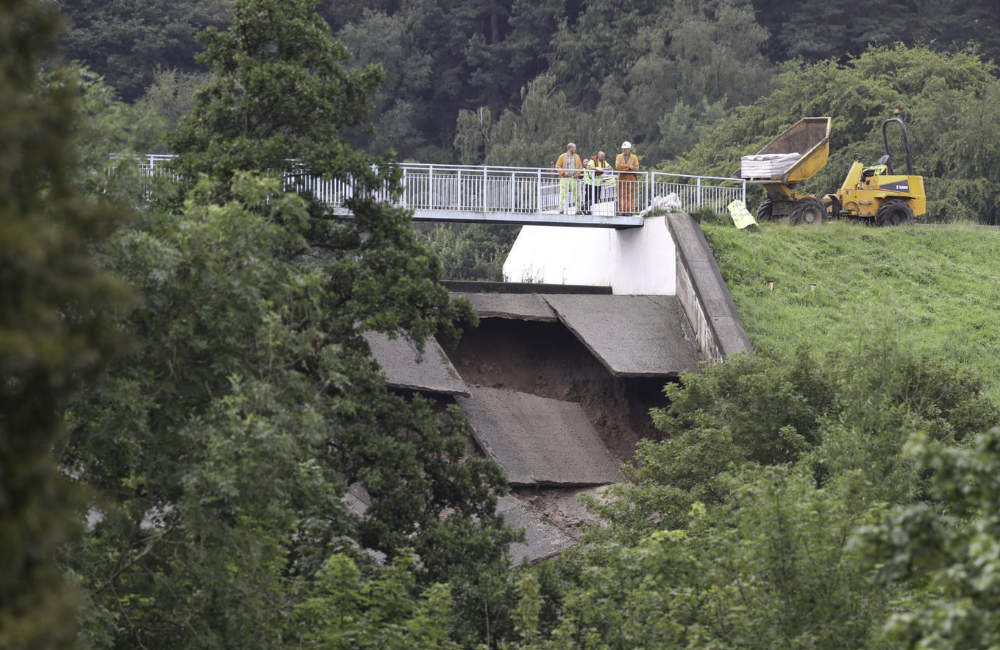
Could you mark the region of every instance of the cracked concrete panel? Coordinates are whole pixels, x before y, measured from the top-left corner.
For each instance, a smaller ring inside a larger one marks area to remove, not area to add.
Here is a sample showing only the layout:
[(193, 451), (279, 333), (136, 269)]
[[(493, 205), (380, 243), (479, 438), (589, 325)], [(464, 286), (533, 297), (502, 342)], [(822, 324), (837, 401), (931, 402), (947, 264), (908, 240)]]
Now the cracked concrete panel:
[(486, 454), (498, 461), (512, 485), (599, 485), (622, 481), (618, 462), (609, 452), (578, 403), (539, 397), (527, 393), (473, 386), (471, 396), (457, 400), (470, 417), (474, 437)]
[(559, 322), (556, 314), (540, 295), (528, 293), (453, 293), (453, 297), (463, 297), (468, 299), (478, 314), (480, 318), (503, 318), (519, 320), (550, 322)]
[(373, 332), (365, 332), (363, 336), (368, 343), (374, 358), (381, 367), (389, 385), (395, 387), (413, 390), (458, 395), (469, 395), (468, 388), (455, 369), (443, 350), (434, 338), (428, 338), (425, 343), (423, 353), (419, 352), (414, 344), (402, 335), (393, 340), (384, 334)]
[(675, 296), (589, 295), (554, 295), (543, 297), (557, 313), (561, 322), (615, 375), (629, 377), (655, 377), (675, 375), (683, 371), (696, 369), (698, 360), (697, 343)]
[(525, 543), (512, 543), (509, 550), (514, 564), (520, 564), (524, 561), (534, 563), (548, 558), (575, 544), (576, 540), (527, 504), (513, 496), (505, 496), (498, 500), (497, 511), (503, 518), (506, 524), (517, 530), (523, 529), (525, 534)]

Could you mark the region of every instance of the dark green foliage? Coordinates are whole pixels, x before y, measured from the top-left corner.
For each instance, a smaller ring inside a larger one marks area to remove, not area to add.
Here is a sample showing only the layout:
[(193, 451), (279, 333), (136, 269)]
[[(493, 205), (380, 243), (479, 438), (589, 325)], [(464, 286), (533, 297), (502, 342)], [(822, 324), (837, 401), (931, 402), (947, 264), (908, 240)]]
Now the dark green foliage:
[[(559, 560), (564, 576), (561, 584), (560, 617), (554, 627), (528, 627), (521, 635), (521, 648), (618, 648), (637, 647), (702, 648), (774, 648), (778, 647), (861, 648), (876, 630), (892, 592), (884, 590), (866, 573), (864, 565), (845, 543), (854, 527), (873, 519), (846, 486), (837, 485), (818, 492), (804, 474), (772, 468), (739, 476), (746, 483), (724, 507), (707, 508), (696, 502), (686, 515), (683, 528), (653, 532), (636, 543), (624, 545), (616, 541), (592, 542)], [(531, 592), (522, 589), (521, 609), (533, 601)], [(534, 607), (545, 606), (536, 596)]]
[(350, 71), (343, 66), (350, 56), (344, 46), (332, 38), (328, 26), (315, 11), (315, 0), (296, 0), (280, 3), (269, 0), (243, 0), (235, 3), (232, 25), (228, 31), (207, 30), (201, 37), (206, 49), (198, 58), (214, 72), (214, 78), (197, 92), (194, 110), (182, 121), (172, 143), (174, 151), (181, 155), (175, 167), (190, 179), (203, 172), (226, 180), (237, 170), (283, 172), (294, 158), (316, 174), (344, 176), (350, 172), (358, 182), (377, 183), (367, 155), (349, 146), (342, 138), (343, 129), (363, 125), (372, 108), (370, 96), (383, 76), (374, 66)]
[[(812, 0), (689, 0), (664, 4), (642, 0), (590, 3), (427, 0), (412, 3), (324, 0), (318, 10), (355, 57), (354, 68), (380, 63), (387, 81), (374, 97), (374, 135), (355, 130), (345, 135), (353, 145), (381, 154), (393, 149), (409, 159), (452, 162), (456, 120), (465, 111), (483, 108), (499, 119), (507, 110), (517, 113), (531, 84), (548, 73), (570, 104), (558, 116), (585, 150), (609, 149), (626, 137), (637, 143), (651, 165), (685, 153), (713, 121), (766, 93), (771, 86), (772, 66), (790, 60), (817, 61), (859, 56), (871, 46), (925, 46), (951, 53), (970, 47), (992, 61), (1000, 54), (1000, 15), (994, 3), (977, 0), (948, 0), (936, 3), (901, 0), (871, 8)], [(231, 0), (136, 3), (102, 3), (89, 0), (62, 3), (71, 24), (64, 41), (68, 54), (99, 73), (130, 102), (137, 100), (162, 72), (188, 74), (202, 71), (194, 59), (200, 48), (194, 36), (206, 26), (222, 27), (228, 19)], [(517, 154), (530, 159), (530, 147)], [(493, 142), (506, 143), (506, 134)]]
[[(187, 73), (172, 69), (157, 71), (142, 97), (136, 103), (137, 108), (145, 113), (150, 113), (162, 120), (162, 127), (165, 132), (172, 133), (176, 129), (180, 122), (194, 107), (195, 92), (211, 80), (210, 73)], [(166, 133), (164, 133), (161, 142), (154, 143), (145, 153), (171, 153), (166, 142)]]
[(931, 475), (933, 502), (896, 507), (883, 520), (861, 529), (856, 541), (877, 563), (880, 577), (888, 584), (907, 581), (917, 587), (889, 620), (883, 633), (893, 647), (967, 649), (992, 647), (1000, 641), (1000, 585), (997, 578), (997, 544), (1000, 537), (1000, 428), (995, 427), (985, 434), (977, 436), (970, 447), (952, 447), (916, 433), (907, 444), (906, 453), (922, 470)]
[(634, 142), (643, 165), (650, 166), (680, 154), (697, 141), (699, 131), (738, 104), (754, 100), (769, 89), (772, 71), (762, 52), (767, 35), (756, 23), (748, 3), (719, 3), (704, 1), (663, 4), (643, 2), (588, 3), (576, 23), (562, 23), (554, 36), (550, 69), (522, 86), (520, 107), (512, 106), (502, 112), (492, 109), (497, 121), (482, 119), (483, 113), (459, 112), (455, 144), (464, 162), (477, 162), (475, 153), (483, 149), (487, 163), (550, 166), (569, 140), (575, 141), (583, 154), (589, 157), (601, 149), (612, 155), (624, 138)]
[(511, 226), (470, 224), (468, 225), (436, 225), (419, 230), (420, 234), (441, 261), (445, 278), (455, 280), (480, 280), (503, 281), (502, 265), (520, 229)]
[(995, 3), (982, 0), (947, 0), (932, 3), (909, 0), (894, 0), (871, 7), (811, 0), (791, 2), (787, 0), (755, 0), (758, 21), (772, 34), (768, 50), (773, 61), (797, 58), (813, 61), (825, 58), (860, 54), (871, 45), (891, 45), (895, 43), (910, 45), (931, 45), (940, 51), (955, 51), (973, 44), (990, 60), (996, 61), (1000, 51), (996, 28), (1000, 21), (1000, 10)]
[[(361, 334), (368, 330), (408, 336), (420, 345), (432, 334), (451, 341), (476, 319), (467, 303), (451, 302), (440, 282), (441, 263), (419, 243), (406, 212), (358, 195), (352, 202), (353, 219), (335, 220), (310, 198), (283, 193), (277, 175), (240, 172), (278, 170), (293, 156), (326, 175), (352, 175), (372, 187), (380, 181), (366, 157), (339, 140), (340, 130), (363, 119), (377, 72), (348, 73), (340, 65), (345, 53), (312, 10), (312, 2), (239, 1), (231, 32), (207, 34), (205, 59), (215, 67), (215, 78), (202, 90), (178, 137), (185, 147), (177, 166), (191, 178), (201, 175), (181, 207), (148, 208), (133, 226), (118, 231), (100, 251), (102, 264), (143, 293), (144, 304), (118, 317), (115, 328), (134, 336), (133, 349), (77, 401), (67, 415), (74, 433), (62, 462), (100, 495), (98, 520), (68, 560), (88, 594), (84, 617), (86, 641), (101, 647), (279, 647), (346, 642), (365, 627), (360, 618), (386, 625), (386, 636), (372, 635), (370, 643), (389, 642), (404, 630), (445, 646), (454, 630), (439, 625), (444, 615), (467, 619), (492, 592), (481, 586), (504, 569), (506, 545), (514, 536), (495, 513), (496, 495), (506, 488), (501, 472), (493, 462), (467, 455), (466, 420), (457, 407), (388, 390)], [(411, 609), (386, 601), (366, 603), (364, 584), (426, 598), (426, 603)], [(359, 617), (349, 621), (338, 603), (351, 602)], [(396, 562), (386, 573), (368, 553)], [(451, 581), (455, 601), (432, 583)], [(363, 513), (347, 505), (370, 500)], [(298, 624), (324, 618), (318, 629)], [(342, 116), (318, 120), (335, 108)]]
[(108, 2), (104, 0), (72, 0), (58, 3), (68, 19), (68, 27), (61, 40), (67, 58), (78, 60), (104, 77), (125, 101), (134, 102), (152, 82), (157, 69), (170, 69), (193, 73), (199, 69), (193, 57), (200, 49), (195, 37), (204, 27), (224, 25), (232, 0), (146, 0), (142, 2)]
[[(432, 257), (418, 254), (405, 214), (371, 204), (360, 207), (356, 221), (326, 231), (339, 247), (319, 253), (307, 243), (312, 228), (304, 200), (277, 192), (276, 182), (237, 176), (226, 206), (201, 202), (217, 191), (199, 186), (181, 213), (149, 216), (117, 234), (103, 256), (106, 266), (144, 293), (144, 305), (123, 316), (117, 327), (137, 338), (131, 353), (75, 402), (69, 416), (74, 434), (62, 460), (99, 494), (101, 519), (71, 562), (89, 593), (87, 636), (97, 644), (203, 647), (237, 642), (243, 647), (277, 647), (299, 634), (288, 622), (302, 589), (332, 553), (371, 548), (393, 557), (411, 547), (422, 560), (414, 578), (420, 582), (468, 577), (499, 559), (509, 535), (492, 511), (503, 480), (498, 468), (485, 460), (465, 459), (465, 420), (453, 408), (443, 413), (424, 399), (389, 393), (372, 362), (358, 328), (407, 332), (418, 341), (435, 331), (448, 335), (468, 314), (437, 283), (438, 265)], [(366, 490), (373, 503), (364, 518), (351, 514), (340, 499), (354, 482)]]
[(145, 204), (144, 181), (139, 177), (138, 156), (157, 148), (165, 137), (165, 125), (157, 114), (142, 105), (129, 105), (115, 99), (114, 90), (107, 86), (103, 79), (87, 69), (74, 65), (51, 75), (46, 81), (51, 86), (67, 86), (74, 91), (79, 119), (73, 128), (73, 143), (76, 154), (76, 165), (83, 190), (90, 195), (114, 199), (120, 204), (139, 209)]
[(37, 3), (16, 1), (0, 4), (0, 174), (0, 646), (13, 649), (62, 647), (72, 638), (75, 592), (66, 585), (55, 561), (56, 551), (70, 533), (71, 510), (79, 506), (79, 496), (53, 461), (52, 449), (64, 443), (60, 412), (72, 395), (91, 379), (121, 342), (110, 323), (110, 312), (126, 297), (122, 287), (94, 267), (87, 248), (111, 227), (115, 212), (81, 196), (71, 144), (74, 125), (75, 80), (72, 74), (59, 75), (58, 83), (40, 84), (38, 74), (42, 58), (53, 53), (57, 21), (53, 13)]
[[(604, 503), (594, 505), (612, 527), (591, 532), (589, 543), (559, 559), (556, 582), (547, 572), (521, 580), (521, 603), (516, 610), (521, 647), (844, 648), (887, 647), (879, 630), (897, 606), (894, 599), (911, 597), (908, 583), (887, 584), (853, 540), (854, 532), (882, 521), (889, 503), (926, 510), (928, 496), (943, 498), (935, 486), (941, 479), (903, 450), (914, 431), (934, 449), (951, 449), (1000, 421), (1000, 409), (983, 396), (981, 381), (947, 363), (918, 357), (892, 344), (876, 343), (854, 350), (839, 350), (818, 360), (804, 350), (789, 356), (765, 351), (705, 367), (703, 375), (684, 375), (681, 384), (667, 387), (672, 406), (653, 415), (668, 439), (641, 443), (627, 483), (612, 489)], [(892, 548), (885, 549), (885, 558), (905, 562)], [(552, 606), (561, 613), (554, 620), (541, 614)], [(983, 465), (983, 477), (993, 470)]]
[(838, 350), (817, 363), (804, 349), (787, 359), (779, 353), (759, 353), (751, 358), (736, 358), (666, 389), (672, 406), (652, 414), (658, 427), (669, 436), (664, 442), (641, 441), (638, 464), (628, 472), (635, 487), (626, 489), (627, 499), (603, 512), (632, 535), (654, 528), (679, 526), (692, 503), (723, 503), (736, 487), (729, 473), (744, 467), (806, 463), (820, 487), (832, 477), (860, 469), (880, 498), (897, 503), (911, 499), (924, 488), (909, 463), (901, 462), (899, 451), (909, 432), (922, 429), (935, 440), (956, 442), (991, 425), (998, 417), (997, 408), (980, 394), (982, 384), (973, 374), (952, 369), (932, 359), (922, 359), (882, 344), (848, 352)]
[[(333, 24), (343, 25), (336, 33), (358, 57), (359, 64), (380, 63), (387, 74), (387, 83), (377, 98), (377, 132), (371, 140), (359, 136), (356, 141), (379, 153), (390, 146), (406, 157), (433, 162), (450, 162), (453, 158), (451, 143), (454, 136), (456, 117), (460, 110), (486, 106), (497, 115), (517, 102), (521, 87), (545, 69), (545, 55), (550, 51), (553, 35), (569, 9), (561, 2), (484, 1), (424, 0), (401, 4), (357, 3), (349, 8), (338, 2), (325, 13)], [(356, 17), (345, 22), (354, 8)]]
[(303, 603), (295, 608), (296, 622), (304, 631), (302, 647), (332, 650), (425, 648), (429, 650), (460, 648), (449, 636), (451, 595), (445, 585), (437, 584), (421, 593), (413, 579), (415, 569), (413, 559), (407, 556), (401, 557), (386, 571), (374, 578), (365, 579), (353, 561), (345, 555), (338, 554), (331, 557), (317, 576), (316, 583)]

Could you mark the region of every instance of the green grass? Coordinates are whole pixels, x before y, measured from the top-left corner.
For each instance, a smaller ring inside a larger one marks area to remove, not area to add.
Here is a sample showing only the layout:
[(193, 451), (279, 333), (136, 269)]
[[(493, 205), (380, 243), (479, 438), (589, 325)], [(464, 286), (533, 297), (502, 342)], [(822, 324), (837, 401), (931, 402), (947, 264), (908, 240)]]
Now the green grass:
[[(816, 352), (854, 346), (868, 337), (891, 336), (921, 354), (946, 357), (981, 374), (991, 397), (1000, 403), (1000, 231), (968, 225), (921, 227), (875, 228), (838, 221), (815, 228), (766, 223), (754, 232), (704, 223), (704, 230), (754, 345), (790, 350), (809, 343)], [(773, 291), (767, 290), (767, 280), (774, 281)]]

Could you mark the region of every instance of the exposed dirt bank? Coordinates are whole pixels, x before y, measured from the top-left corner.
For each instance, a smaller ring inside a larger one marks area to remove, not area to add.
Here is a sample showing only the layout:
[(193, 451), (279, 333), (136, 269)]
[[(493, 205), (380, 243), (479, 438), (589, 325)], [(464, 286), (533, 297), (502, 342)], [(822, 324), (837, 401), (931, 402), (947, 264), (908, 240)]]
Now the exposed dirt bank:
[(550, 398), (576, 402), (580, 404), (612, 454), (623, 460), (632, 458), (636, 441), (643, 437), (659, 437), (648, 414), (648, 408), (667, 405), (661, 389), (666, 380), (658, 378), (620, 378), (613, 375), (561, 324), (491, 318), (482, 320), (478, 328), (464, 334), (459, 344), (446, 352), (466, 383), (525, 392)]

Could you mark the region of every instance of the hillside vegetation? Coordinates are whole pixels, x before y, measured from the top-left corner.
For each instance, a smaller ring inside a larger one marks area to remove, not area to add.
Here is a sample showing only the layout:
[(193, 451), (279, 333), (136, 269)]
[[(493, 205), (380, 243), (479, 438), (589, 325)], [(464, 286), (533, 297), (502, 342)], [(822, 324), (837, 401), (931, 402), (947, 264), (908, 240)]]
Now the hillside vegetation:
[[(920, 354), (943, 357), (981, 373), (991, 397), (1000, 402), (1000, 259), (1000, 231), (970, 225), (930, 226), (878, 229), (850, 223), (831, 223), (819, 228), (799, 228), (766, 222), (757, 232), (738, 231), (730, 226), (702, 224), (705, 232), (754, 345), (788, 350), (810, 343), (818, 350), (858, 346), (874, 337), (888, 336)], [(774, 281), (773, 291), (768, 289), (767, 280)]]

